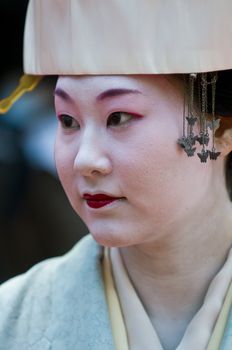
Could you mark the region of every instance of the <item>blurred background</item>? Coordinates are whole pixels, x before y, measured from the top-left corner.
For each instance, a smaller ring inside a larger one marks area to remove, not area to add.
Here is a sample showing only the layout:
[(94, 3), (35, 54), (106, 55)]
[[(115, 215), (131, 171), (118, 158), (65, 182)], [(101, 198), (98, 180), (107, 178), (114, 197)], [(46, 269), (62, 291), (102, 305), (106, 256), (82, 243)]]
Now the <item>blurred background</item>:
[[(53, 104), (53, 91), (57, 77), (46, 77), (34, 91), (25, 94), (6, 115), (0, 115), (0, 283), (27, 270), (36, 263), (47, 258), (64, 254), (82, 237), (89, 231), (79, 217), (75, 214), (66, 197), (57, 177), (53, 155), (53, 150), (56, 128), (56, 120)], [(20, 0), (1, 0), (0, 9), (1, 20), (0, 24), (2, 37), (1, 41), (0, 72), (0, 99), (4, 98), (16, 87), (23, 72), (22, 54), (23, 42), (23, 29), (28, 1)]]

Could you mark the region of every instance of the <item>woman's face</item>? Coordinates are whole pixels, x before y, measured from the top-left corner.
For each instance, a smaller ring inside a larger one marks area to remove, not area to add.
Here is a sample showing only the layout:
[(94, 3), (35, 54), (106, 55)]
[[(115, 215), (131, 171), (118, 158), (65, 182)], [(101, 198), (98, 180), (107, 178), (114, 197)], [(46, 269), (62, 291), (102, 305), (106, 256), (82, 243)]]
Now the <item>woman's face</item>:
[[(55, 94), (55, 105), (58, 118), (58, 125), (55, 149), (55, 157), (58, 174), (65, 191), (74, 209), (83, 220), (94, 237), (101, 244), (111, 246), (125, 246), (154, 241), (182, 223), (185, 218), (192, 215), (194, 211), (204, 200), (211, 174), (209, 164), (201, 164), (197, 156), (189, 158), (177, 144), (177, 140), (182, 134), (182, 121), (183, 99), (179, 81), (170, 76), (157, 75), (153, 76), (107, 76), (59, 77)], [(92, 195), (101, 194), (120, 199), (102, 202), (102, 197), (86, 197), (86, 194)]]

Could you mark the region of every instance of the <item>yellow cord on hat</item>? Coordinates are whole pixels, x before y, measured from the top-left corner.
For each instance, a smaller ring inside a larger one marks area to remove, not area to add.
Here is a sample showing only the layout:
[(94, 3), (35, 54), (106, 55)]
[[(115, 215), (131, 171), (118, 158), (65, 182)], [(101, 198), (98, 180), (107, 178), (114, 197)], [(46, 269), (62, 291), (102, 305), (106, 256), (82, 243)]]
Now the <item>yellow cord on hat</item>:
[(15, 90), (7, 97), (1, 100), (0, 101), (0, 114), (5, 114), (20, 97), (25, 93), (33, 90), (38, 84), (42, 78), (44, 76), (29, 75), (25, 74), (20, 78), (19, 83)]

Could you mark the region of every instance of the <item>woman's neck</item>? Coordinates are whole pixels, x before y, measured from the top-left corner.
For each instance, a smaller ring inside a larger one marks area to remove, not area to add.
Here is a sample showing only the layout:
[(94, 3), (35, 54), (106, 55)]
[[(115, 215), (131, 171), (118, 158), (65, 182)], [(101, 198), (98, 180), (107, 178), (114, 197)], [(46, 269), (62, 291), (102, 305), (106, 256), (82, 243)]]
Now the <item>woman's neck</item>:
[(166, 349), (172, 348), (178, 344), (184, 333), (186, 327), (203, 302), (204, 297), (211, 281), (220, 269), (225, 261), (232, 244), (232, 208), (230, 202), (216, 211), (214, 219), (200, 208), (199, 213), (195, 213), (193, 221), (179, 227), (172, 227), (169, 233), (165, 232), (165, 236), (158, 241), (151, 242), (129, 247), (120, 248), (121, 254), (126, 268), (133, 284), (142, 302)]

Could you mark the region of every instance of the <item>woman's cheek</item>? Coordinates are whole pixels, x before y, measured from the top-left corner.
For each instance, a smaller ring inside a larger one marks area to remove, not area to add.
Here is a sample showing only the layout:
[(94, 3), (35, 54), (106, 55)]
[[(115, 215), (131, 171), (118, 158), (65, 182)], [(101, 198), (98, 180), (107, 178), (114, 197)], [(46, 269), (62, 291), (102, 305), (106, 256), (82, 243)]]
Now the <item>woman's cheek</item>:
[(76, 198), (76, 189), (74, 188), (74, 184), (75, 182), (72, 175), (69, 170), (70, 170), (69, 164), (66, 163), (59, 159), (57, 162), (57, 170), (59, 179), (67, 197), (71, 205), (76, 212), (77, 212), (77, 208), (76, 207), (77, 203)]
[(71, 171), (72, 167), (71, 166), (72, 161), (70, 155), (70, 154), (66, 149), (61, 147), (58, 142), (57, 144), (56, 142), (55, 153), (55, 162), (58, 175), (59, 178), (63, 187), (64, 187), (65, 191), (67, 191), (69, 186), (71, 185), (71, 180), (72, 176)]

